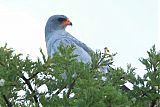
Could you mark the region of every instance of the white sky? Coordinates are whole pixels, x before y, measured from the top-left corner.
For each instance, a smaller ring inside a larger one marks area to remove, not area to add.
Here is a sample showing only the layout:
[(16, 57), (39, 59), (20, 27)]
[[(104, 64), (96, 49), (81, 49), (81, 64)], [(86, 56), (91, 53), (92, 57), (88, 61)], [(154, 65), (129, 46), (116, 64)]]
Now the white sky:
[(45, 24), (47, 20), (51, 15), (58, 14), (63, 14), (70, 18), (74, 26), (67, 28), (67, 31), (80, 40), (86, 44), (94, 50), (99, 49), (103, 50), (103, 48), (107, 46), (111, 52), (118, 52), (115, 61), (116, 66), (121, 66), (125, 68), (128, 62), (139, 69), (136, 71), (140, 74), (141, 73), (142, 65), (138, 60), (138, 58), (146, 56), (146, 51), (150, 49), (152, 45), (157, 44), (160, 49), (158, 33), (158, 0), (0, 0), (0, 46), (4, 46), (5, 43), (8, 43), (8, 46), (13, 48), (18, 52), (25, 54), (29, 54), (33, 59), (40, 55), (39, 50), (40, 46), (46, 54), (45, 42), (44, 37), (44, 30)]

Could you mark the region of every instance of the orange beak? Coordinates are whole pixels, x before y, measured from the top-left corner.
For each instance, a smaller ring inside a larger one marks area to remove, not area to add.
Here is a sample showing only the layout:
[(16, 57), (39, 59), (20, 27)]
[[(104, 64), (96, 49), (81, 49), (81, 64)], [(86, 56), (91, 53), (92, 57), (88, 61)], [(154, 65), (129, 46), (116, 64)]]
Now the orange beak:
[(64, 27), (65, 26), (70, 25), (72, 26), (72, 22), (68, 19), (64, 21), (63, 22)]

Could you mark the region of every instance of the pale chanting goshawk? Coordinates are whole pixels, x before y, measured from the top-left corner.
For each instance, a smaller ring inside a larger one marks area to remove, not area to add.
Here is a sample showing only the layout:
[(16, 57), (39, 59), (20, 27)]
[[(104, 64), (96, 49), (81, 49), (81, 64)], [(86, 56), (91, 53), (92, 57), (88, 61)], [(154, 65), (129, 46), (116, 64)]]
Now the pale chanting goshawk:
[[(47, 50), (48, 55), (51, 57), (52, 57), (57, 50), (57, 48), (60, 44), (62, 42), (66, 45), (70, 45), (72, 44), (76, 46), (76, 50), (75, 48), (74, 52), (77, 56), (78, 54), (77, 60), (86, 63), (92, 63), (91, 60), (91, 56), (90, 58), (89, 52), (93, 50), (92, 49), (85, 45), (85, 44), (74, 37), (64, 29), (69, 25), (72, 25), (71, 21), (65, 16), (63, 15), (52, 15), (48, 20), (45, 27), (45, 38)], [(108, 64), (107, 66), (102, 66), (100, 67), (100, 71), (104, 73), (107, 73), (109, 69), (109, 68)], [(67, 78), (66, 74), (64, 72), (62, 75), (63, 78)], [(122, 90), (129, 90), (129, 88), (124, 85), (124, 86), (121, 87), (124, 88), (124, 87), (126, 88)], [(104, 53), (108, 52), (108, 50), (109, 49), (105, 48)], [(102, 77), (103, 80), (106, 80), (106, 77)]]
[[(62, 15), (54, 15), (50, 17), (47, 22), (45, 28), (45, 38), (47, 50), (48, 55), (51, 57), (52, 57), (57, 50), (57, 48), (60, 44), (61, 42), (65, 45), (71, 45), (71, 44), (75, 46), (77, 48), (74, 50), (74, 54), (78, 55), (77, 58), (78, 61), (82, 61), (84, 63), (92, 63), (91, 60), (91, 56), (88, 54), (92, 51), (93, 53), (93, 50), (87, 46), (85, 44), (74, 37), (64, 29), (69, 25), (72, 25), (72, 23), (66, 16)], [(100, 71), (105, 73), (108, 72), (109, 66), (102, 66), (98, 69), (100, 69)]]

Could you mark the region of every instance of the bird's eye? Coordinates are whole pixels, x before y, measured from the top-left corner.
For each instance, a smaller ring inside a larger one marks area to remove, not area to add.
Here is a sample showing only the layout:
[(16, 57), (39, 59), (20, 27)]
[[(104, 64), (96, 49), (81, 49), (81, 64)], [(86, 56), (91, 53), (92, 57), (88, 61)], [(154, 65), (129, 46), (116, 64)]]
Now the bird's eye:
[(65, 21), (67, 19), (63, 18), (58, 18), (58, 21), (61, 22)]

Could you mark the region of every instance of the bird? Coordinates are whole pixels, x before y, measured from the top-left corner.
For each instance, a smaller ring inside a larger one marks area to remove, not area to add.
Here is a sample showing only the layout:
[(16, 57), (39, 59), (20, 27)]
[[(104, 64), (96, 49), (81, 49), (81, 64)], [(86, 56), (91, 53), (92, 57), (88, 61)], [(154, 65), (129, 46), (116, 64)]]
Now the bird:
[[(64, 15), (52, 15), (48, 20), (45, 27), (45, 39), (47, 51), (48, 56), (53, 57), (54, 53), (58, 50), (58, 46), (62, 43), (65, 45), (73, 45), (77, 48), (74, 50), (74, 54), (78, 55), (77, 58), (78, 61), (82, 61), (84, 63), (92, 63), (91, 59), (90, 52), (95, 52), (92, 49), (82, 42), (73, 36), (68, 32), (66, 31), (66, 27), (68, 26), (72, 26), (72, 22), (69, 19), (69, 18)], [(109, 70), (110, 68), (107, 64), (106, 66), (102, 66), (99, 68), (101, 73), (107, 73)], [(65, 72), (61, 74), (62, 78), (66, 80), (67, 78), (66, 72)], [(106, 46), (104, 49), (104, 54), (109, 54), (109, 50)], [(106, 81), (108, 79), (104, 76), (102, 76), (102, 80)], [(126, 88), (125, 89), (126, 91)]]
[(78, 61), (82, 61), (84, 63), (91, 63), (91, 57), (89, 53), (90, 52), (93, 50), (90, 48), (85, 44), (73, 36), (68, 32), (66, 31), (66, 27), (68, 26), (72, 26), (72, 22), (69, 19), (69, 18), (64, 15), (54, 15), (50, 17), (47, 22), (45, 28), (45, 39), (47, 51), (48, 56), (53, 57), (54, 53), (57, 51), (57, 47), (59, 46), (61, 42), (65, 45), (74, 45), (75, 47), (74, 54), (78, 55), (77, 58)]

